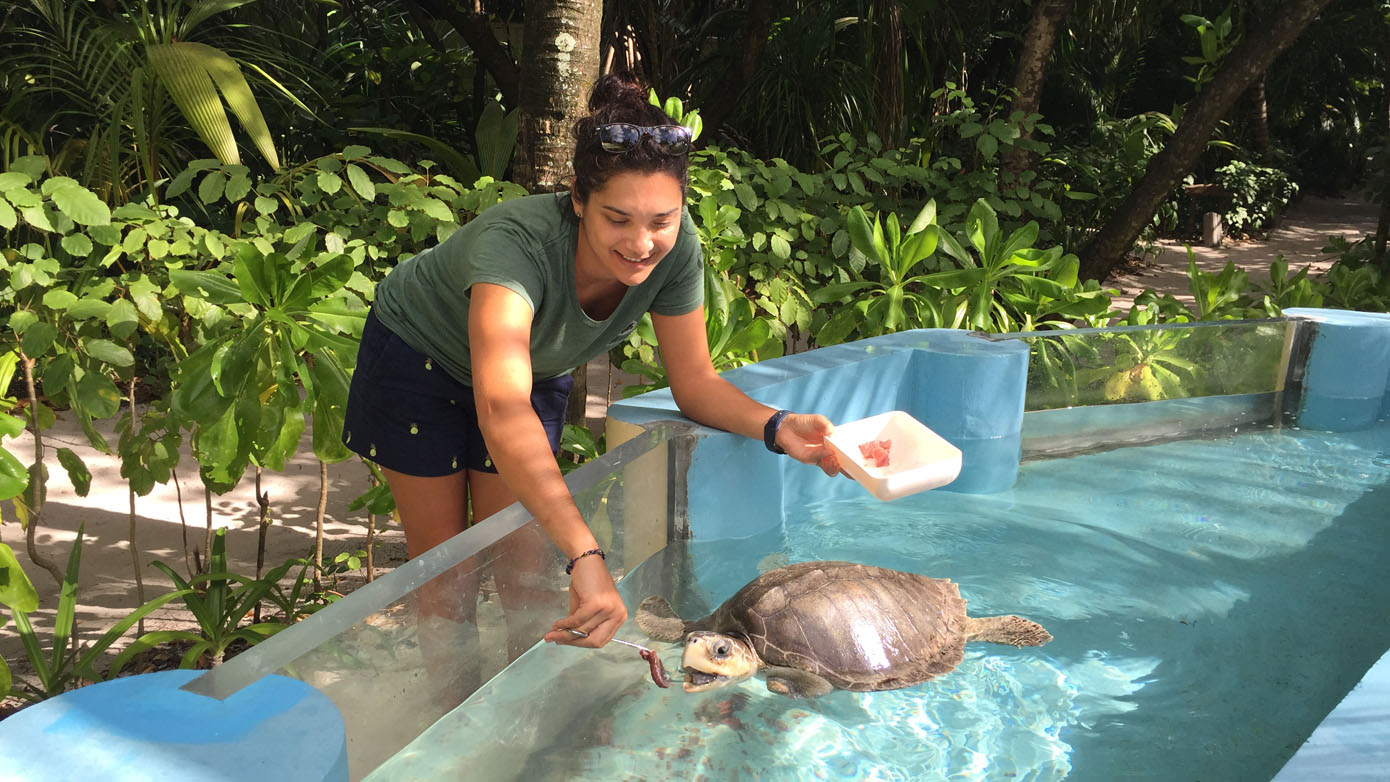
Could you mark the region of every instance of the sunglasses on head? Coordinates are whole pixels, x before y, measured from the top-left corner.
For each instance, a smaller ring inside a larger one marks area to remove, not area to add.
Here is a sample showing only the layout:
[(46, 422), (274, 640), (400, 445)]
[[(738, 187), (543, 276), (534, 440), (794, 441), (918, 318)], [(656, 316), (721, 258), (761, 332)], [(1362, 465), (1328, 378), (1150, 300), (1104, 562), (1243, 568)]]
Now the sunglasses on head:
[(612, 123), (598, 126), (596, 131), (600, 144), (605, 151), (612, 153), (620, 153), (633, 149), (645, 138), (650, 138), (657, 150), (668, 155), (682, 155), (689, 152), (691, 140), (691, 131), (686, 127), (675, 125), (641, 126), (625, 123)]

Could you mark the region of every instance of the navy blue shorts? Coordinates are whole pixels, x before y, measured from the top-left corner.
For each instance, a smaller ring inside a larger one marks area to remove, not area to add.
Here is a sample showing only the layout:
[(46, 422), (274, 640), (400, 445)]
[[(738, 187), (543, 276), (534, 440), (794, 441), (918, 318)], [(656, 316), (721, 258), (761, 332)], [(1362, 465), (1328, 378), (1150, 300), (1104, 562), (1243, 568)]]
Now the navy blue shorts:
[[(472, 388), (459, 382), (429, 357), (419, 353), (369, 313), (365, 324), (345, 413), (343, 442), (356, 453), (387, 469), (420, 477), (443, 477), (465, 469), (496, 473), (478, 424)], [(558, 452), (573, 378), (565, 375), (533, 384), (531, 401), (545, 429), (553, 452)]]

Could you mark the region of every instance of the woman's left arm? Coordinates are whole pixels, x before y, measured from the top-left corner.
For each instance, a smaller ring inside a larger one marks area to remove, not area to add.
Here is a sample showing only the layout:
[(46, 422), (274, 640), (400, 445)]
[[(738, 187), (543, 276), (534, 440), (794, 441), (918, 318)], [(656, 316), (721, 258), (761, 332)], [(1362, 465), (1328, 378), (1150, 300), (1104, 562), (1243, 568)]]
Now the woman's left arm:
[[(765, 426), (776, 410), (754, 400), (720, 376), (714, 369), (709, 356), (703, 307), (689, 313), (674, 316), (652, 315), (662, 361), (666, 369), (675, 401), (682, 413), (700, 424), (762, 440)], [(834, 454), (823, 440), (833, 429), (833, 424), (823, 415), (792, 413), (784, 418), (778, 428), (775, 443), (792, 457), (803, 463), (817, 465), (828, 475), (837, 475), (841, 469)]]

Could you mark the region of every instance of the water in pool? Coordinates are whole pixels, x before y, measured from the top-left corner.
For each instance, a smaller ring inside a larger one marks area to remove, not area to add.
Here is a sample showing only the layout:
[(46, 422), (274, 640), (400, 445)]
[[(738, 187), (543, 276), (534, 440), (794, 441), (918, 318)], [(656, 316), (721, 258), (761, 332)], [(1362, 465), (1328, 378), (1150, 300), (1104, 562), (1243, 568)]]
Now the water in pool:
[[(1390, 544), (1390, 425), (1344, 436), (1284, 430), (1132, 448), (1025, 464), (1014, 489), (989, 496), (934, 491), (888, 504), (869, 498), (817, 502), (788, 512), (782, 531), (748, 539), (693, 543), (663, 564), (680, 560), (697, 586), (671, 597), (679, 610), (690, 615), (716, 605), (764, 568), (798, 560), (845, 559), (950, 578), (958, 582), (974, 616), (1016, 612), (1041, 622), (1056, 638), (1044, 647), (1027, 649), (972, 643), (955, 672), (909, 689), (795, 701), (769, 693), (758, 679), (695, 695), (653, 687), (636, 652), (613, 644), (600, 651), (538, 646), (369, 777), (373, 780), (448, 778), (554, 780), (1164, 780), (1268, 781), (1319, 722), (1390, 644), (1383, 608), (1390, 599), (1384, 564)], [(634, 608), (653, 579), (650, 562), (623, 580), (625, 596)], [(679, 650), (667, 645), (662, 653), (669, 669), (678, 667)], [(620, 637), (643, 640), (631, 623)]]

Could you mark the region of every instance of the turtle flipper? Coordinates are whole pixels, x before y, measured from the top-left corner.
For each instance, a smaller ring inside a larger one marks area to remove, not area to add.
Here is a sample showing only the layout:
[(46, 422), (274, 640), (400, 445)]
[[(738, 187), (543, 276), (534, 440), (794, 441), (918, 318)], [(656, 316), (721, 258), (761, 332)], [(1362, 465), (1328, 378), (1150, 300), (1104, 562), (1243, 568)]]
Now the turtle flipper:
[(966, 633), (968, 641), (986, 641), (1017, 646), (1039, 646), (1052, 640), (1052, 636), (1038, 623), (1015, 615), (977, 618), (967, 618)]
[(695, 623), (685, 621), (678, 616), (665, 598), (658, 596), (649, 596), (640, 605), (636, 617), (636, 622), (641, 630), (655, 640), (672, 642), (681, 640)]
[(834, 688), (830, 682), (817, 674), (793, 668), (777, 666), (767, 666), (763, 671), (766, 675), (766, 684), (769, 691), (790, 697), (796, 698), (820, 696), (830, 693)]

